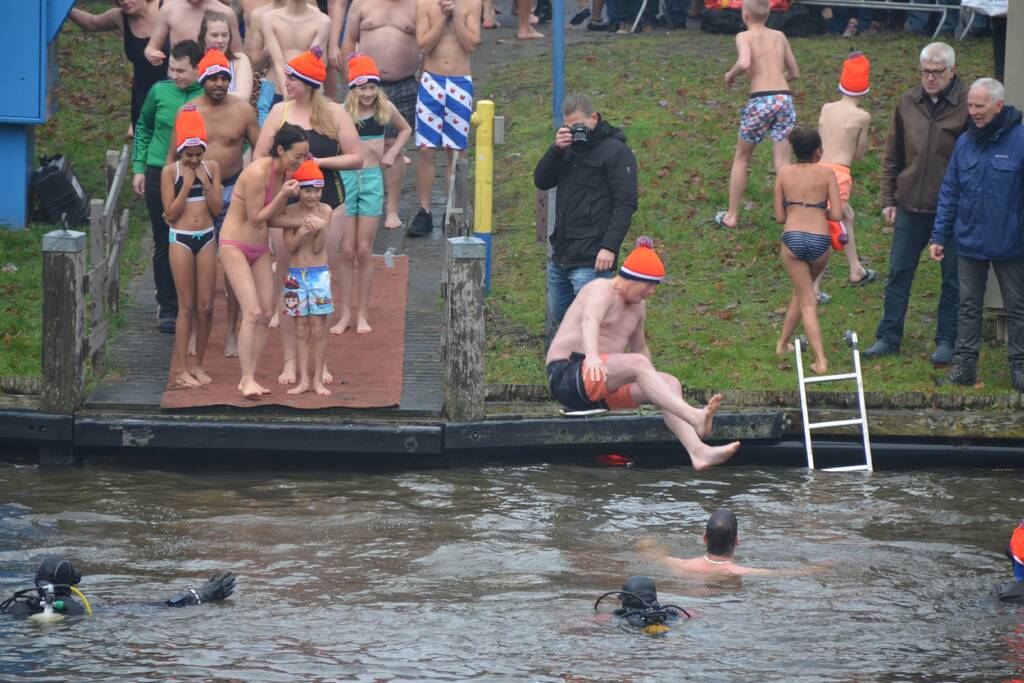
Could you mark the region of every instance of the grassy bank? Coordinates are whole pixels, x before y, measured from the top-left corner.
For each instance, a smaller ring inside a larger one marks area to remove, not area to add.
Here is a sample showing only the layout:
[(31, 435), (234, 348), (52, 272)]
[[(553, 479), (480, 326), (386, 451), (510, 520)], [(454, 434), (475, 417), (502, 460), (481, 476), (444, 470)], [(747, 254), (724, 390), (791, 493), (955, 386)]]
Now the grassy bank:
[[(121, 150), (128, 127), (131, 69), (124, 58), (120, 33), (85, 34), (67, 21), (60, 35), (60, 75), (56, 93), (59, 109), (47, 124), (36, 128), (36, 156), (62, 154), (68, 157), (77, 176), (91, 199), (105, 197), (104, 163), (106, 150)], [(11, 263), (18, 271), (0, 273), (0, 376), (39, 376), (41, 369), (40, 348), (42, 299), (41, 238), (55, 226), (34, 221), (26, 231), (0, 230), (0, 267)], [(129, 181), (123, 198), (132, 215), (132, 227), (122, 259), (123, 267), (122, 282), (127, 283), (140, 259), (139, 245), (147, 224), (144, 204), (131, 196)], [(95, 12), (110, 8), (110, 2), (78, 2), (79, 7)]]
[[(778, 258), (780, 227), (773, 219), (771, 153), (767, 144), (757, 150), (738, 230), (722, 230), (710, 218), (727, 205), (728, 176), (735, 145), (738, 114), (747, 94), (745, 87), (727, 89), (722, 76), (735, 59), (733, 38), (689, 31), (573, 45), (567, 55), (567, 92), (589, 92), (608, 121), (624, 130), (639, 162), (640, 205), (625, 247), (640, 235), (652, 235), (671, 275), (649, 302), (648, 339), (657, 366), (679, 376), (688, 387), (711, 389), (795, 389), (794, 359), (775, 357), (774, 349), (791, 286)], [(488, 301), (487, 375), (490, 382), (544, 384), (543, 351), (545, 246), (535, 241), (533, 167), (551, 142), (550, 63), (543, 56), (505, 64), (478, 94), (494, 97), (497, 113), (506, 116), (506, 144), (495, 151), (495, 229), (492, 291)], [(862, 287), (849, 287), (845, 255), (834, 255), (823, 285), (833, 302), (819, 308), (827, 352), (835, 370), (849, 365), (848, 348), (841, 342), (843, 330), (854, 329), (868, 345), (881, 315), (890, 236), (882, 234), (878, 198), (882, 149), (898, 94), (917, 81), (917, 55), (925, 40), (888, 34), (853, 42), (825, 36), (791, 41), (803, 74), (793, 85), (799, 120), (814, 124), (822, 104), (835, 98), (841, 62), (851, 48), (863, 49), (872, 60), (871, 91), (864, 105), (873, 115), (868, 155), (853, 166), (857, 245), (862, 259), (879, 272), (879, 282)], [(932, 349), (939, 287), (938, 266), (924, 257), (915, 282), (901, 357), (865, 362), (865, 383), (870, 390), (933, 391), (936, 371), (926, 359)], [(1012, 392), (1005, 347), (985, 344), (978, 372), (983, 384), (965, 392)], [(991, 72), (991, 47), (985, 40), (956, 43), (960, 76), (968, 81)]]

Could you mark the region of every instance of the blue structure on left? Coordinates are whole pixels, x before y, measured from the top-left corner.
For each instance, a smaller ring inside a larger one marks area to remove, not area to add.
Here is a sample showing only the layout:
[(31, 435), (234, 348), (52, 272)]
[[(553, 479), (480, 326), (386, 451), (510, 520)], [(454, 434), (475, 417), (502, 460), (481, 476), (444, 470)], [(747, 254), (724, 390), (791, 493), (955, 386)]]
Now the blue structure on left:
[(0, 42), (8, 59), (0, 74), (0, 139), (0, 181), (5, 189), (0, 194), (0, 228), (23, 229), (28, 222), (29, 178), (36, 163), (34, 126), (47, 122), (57, 109), (56, 92), (58, 69), (57, 35), (63, 22), (74, 4), (74, 0), (19, 0), (3, 3), (3, 19), (0, 23)]

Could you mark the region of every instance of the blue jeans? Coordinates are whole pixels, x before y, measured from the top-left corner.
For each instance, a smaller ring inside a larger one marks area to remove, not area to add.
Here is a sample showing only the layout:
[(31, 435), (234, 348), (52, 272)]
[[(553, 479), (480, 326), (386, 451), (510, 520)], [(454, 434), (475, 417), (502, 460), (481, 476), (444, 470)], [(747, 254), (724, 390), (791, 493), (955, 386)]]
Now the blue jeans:
[(552, 322), (553, 330), (557, 330), (567, 310), (580, 290), (587, 284), (598, 277), (609, 278), (613, 276), (613, 271), (605, 271), (598, 274), (593, 267), (583, 267), (563, 268), (549, 260), (547, 272), (547, 297), (548, 317)]
[[(929, 243), (935, 215), (930, 213), (914, 213), (897, 209), (894, 232), (890, 252), (889, 274), (886, 282), (884, 300), (884, 312), (876, 332), (876, 338), (896, 347), (900, 346), (904, 331), (904, 322), (914, 276), (922, 253)], [(941, 263), (942, 284), (937, 314), (936, 344), (946, 343), (954, 347), (957, 336), (957, 311), (959, 306), (957, 257), (952, 243), (945, 245), (945, 256)]]

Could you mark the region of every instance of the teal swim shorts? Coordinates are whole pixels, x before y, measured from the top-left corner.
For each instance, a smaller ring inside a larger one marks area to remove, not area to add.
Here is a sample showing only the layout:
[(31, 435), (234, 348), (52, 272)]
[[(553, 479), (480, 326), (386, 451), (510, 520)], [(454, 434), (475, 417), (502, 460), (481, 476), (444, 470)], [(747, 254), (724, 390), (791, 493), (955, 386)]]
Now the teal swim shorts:
[(370, 216), (379, 217), (383, 214), (384, 189), (382, 169), (378, 166), (356, 170), (344, 170), (340, 172), (345, 192), (345, 210), (346, 216)]

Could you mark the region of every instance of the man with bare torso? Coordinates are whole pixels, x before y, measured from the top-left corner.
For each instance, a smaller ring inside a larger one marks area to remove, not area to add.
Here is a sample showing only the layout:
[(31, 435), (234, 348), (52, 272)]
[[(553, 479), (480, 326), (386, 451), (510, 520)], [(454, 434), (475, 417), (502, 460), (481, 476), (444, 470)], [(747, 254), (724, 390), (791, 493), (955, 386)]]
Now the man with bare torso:
[(700, 470), (725, 462), (740, 446), (739, 441), (713, 448), (701, 440), (711, 434), (713, 417), (721, 402), (721, 395), (715, 394), (704, 409), (695, 409), (683, 401), (681, 383), (671, 375), (657, 371), (652, 364), (644, 333), (646, 313), (645, 302), (665, 275), (664, 266), (653, 250), (653, 242), (641, 237), (613, 279), (594, 279), (582, 288), (567, 311), (549, 349), (546, 359), (549, 386), (554, 398), (570, 410), (631, 409), (648, 402), (661, 409), (664, 422), (687, 450), (694, 468)]
[[(346, 31), (339, 55), (347, 55), (358, 51), (374, 59), (380, 72), (382, 89), (412, 129), (416, 127), (417, 82), (415, 78), (420, 59), (416, 35), (416, 0), (354, 0), (349, 9)], [(387, 203), (384, 227), (391, 229), (401, 228), (402, 222), (398, 213), (398, 204), (406, 165), (400, 160), (384, 171)], [(389, 147), (397, 136), (397, 129), (389, 125), (385, 132), (385, 144)], [(339, 62), (339, 71), (346, 77), (343, 64)]]
[(408, 235), (421, 236), (431, 233), (433, 227), (430, 202), (434, 178), (434, 148), (447, 149), (449, 162), (446, 178), (450, 178), (453, 170), (454, 151), (466, 150), (473, 106), (473, 89), (469, 56), (480, 43), (482, 0), (416, 0), (416, 39), (424, 58), (417, 103), (416, 142), (419, 152), (417, 163), (417, 184), (420, 208), (410, 225)]
[[(217, 0), (170, 0), (161, 7), (156, 24), (144, 53), (149, 62), (158, 67), (167, 59), (162, 49), (169, 36), (172, 47), (183, 40), (198, 40), (203, 15), (209, 10), (223, 12), (226, 6)], [(232, 38), (230, 47), (233, 52), (242, 52), (242, 44), (237, 19), (233, 12), (227, 12)]]
[[(245, 142), (253, 149), (259, 136), (259, 129), (255, 112), (248, 102), (228, 92), (231, 74), (227, 59), (222, 52), (210, 50), (200, 62), (198, 74), (204, 93), (193, 102), (202, 116), (206, 126), (207, 144), (206, 158), (216, 160), (222, 170), (223, 210), (214, 220), (214, 227), (219, 241), (219, 232), (233, 197), (234, 185), (242, 169)], [(237, 334), (239, 319), (239, 306), (226, 280), (228, 322), (224, 353), (228, 356), (237, 356)], [(170, 160), (173, 151), (168, 151)]]
[(643, 555), (660, 563), (675, 573), (698, 574), (717, 576), (726, 575), (791, 575), (812, 573), (827, 568), (832, 563), (826, 563), (796, 568), (771, 569), (743, 566), (735, 563), (733, 559), (738, 541), (738, 520), (730, 509), (722, 508), (713, 513), (708, 520), (703, 538), (706, 551), (701, 557), (683, 559), (670, 556), (665, 548), (652, 539), (646, 539), (637, 543), (637, 550)]
[[(283, 6), (269, 11), (261, 17), (261, 31), (271, 63), (269, 74), (274, 84), (277, 93), (284, 93), (285, 67), (289, 61), (317, 45), (325, 55), (330, 28), (330, 19), (314, 5), (310, 5), (306, 0), (286, 0)], [(275, 94), (274, 104), (283, 100), (283, 95)]]
[(830, 168), (836, 176), (843, 205), (843, 218), (848, 240), (844, 248), (849, 266), (849, 280), (852, 285), (861, 285), (876, 281), (877, 274), (860, 263), (854, 235), (854, 212), (849, 203), (852, 181), (850, 167), (853, 161), (863, 158), (867, 145), (871, 115), (859, 106), (869, 90), (869, 61), (862, 53), (854, 52), (844, 63), (839, 88), (843, 98), (823, 105), (820, 113), (818, 130), (822, 141), (822, 157), (819, 164)]

